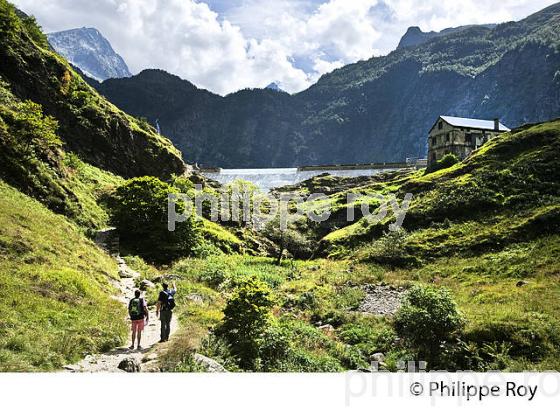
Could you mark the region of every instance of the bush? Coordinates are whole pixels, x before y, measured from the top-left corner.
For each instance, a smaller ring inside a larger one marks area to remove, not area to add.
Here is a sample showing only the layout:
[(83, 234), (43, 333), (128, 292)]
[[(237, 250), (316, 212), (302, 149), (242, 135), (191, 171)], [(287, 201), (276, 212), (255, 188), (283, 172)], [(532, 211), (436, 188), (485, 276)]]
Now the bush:
[(431, 286), (415, 286), (406, 294), (404, 302), (395, 317), (395, 329), (398, 335), (404, 339), (411, 347), (417, 350), (420, 358), (436, 365), (442, 344), (453, 339), (454, 335), (461, 331), (464, 325), (464, 321), (457, 307), (448, 290)]
[(260, 350), (264, 343), (266, 333), (269, 327), (271, 318), (271, 309), (273, 302), (270, 288), (266, 284), (254, 277), (241, 280), (228, 301), (224, 311), (224, 320), (217, 333), (225, 338), (230, 345), (232, 353), (239, 359), (240, 367), (244, 369), (251, 370), (257, 366), (256, 362), (260, 355)]
[(298, 230), (294, 223), (287, 224), (286, 230), (282, 228), (278, 217), (265, 225), (261, 235), (273, 242), (277, 245), (276, 263), (280, 266), (285, 251), (289, 252), (294, 258), (308, 258), (313, 254), (314, 248), (313, 241), (310, 240)]
[(26, 156), (36, 155), (41, 156), (46, 156), (52, 151), (60, 147), (62, 143), (56, 132), (58, 127), (58, 122), (52, 117), (43, 115), (43, 111), (42, 106), (31, 101), (14, 103), (13, 110), (7, 111), (3, 111), (6, 123), (10, 126), (10, 132), (13, 139), (13, 143), (17, 145), (21, 153)]
[(24, 27), (27, 33), (34, 42), (38, 46), (44, 49), (49, 49), (49, 44), (47, 38), (38, 24), (34, 16), (30, 16), (21, 19), (22, 26)]
[(444, 169), (449, 168), (459, 162), (459, 159), (455, 154), (449, 153), (445, 155), (439, 160), (432, 164), (426, 169), (425, 174), (427, 174), (435, 172)]
[[(119, 230), (121, 243), (129, 250), (141, 256), (150, 261), (165, 263), (180, 257), (189, 256), (193, 254), (202, 240), (198, 222), (193, 215), (184, 222), (178, 223), (174, 232), (168, 230), (167, 222), (168, 194), (174, 194), (179, 193), (176, 189), (154, 177), (142, 177), (129, 180), (118, 188), (110, 202), (112, 210), (112, 221)], [(184, 204), (178, 202), (176, 206), (177, 214), (182, 213)]]
[(363, 248), (358, 255), (359, 259), (379, 263), (377, 264), (399, 267), (417, 266), (419, 262), (418, 258), (410, 255), (406, 248), (406, 240), (409, 234), (402, 228), (398, 230), (386, 232), (383, 236), (371, 244)]
[(388, 353), (392, 348), (396, 336), (394, 330), (386, 324), (382, 323), (375, 324), (373, 323), (349, 323), (342, 326), (337, 332), (340, 339), (345, 343), (357, 347), (363, 354), (366, 360), (374, 353), (379, 352)]

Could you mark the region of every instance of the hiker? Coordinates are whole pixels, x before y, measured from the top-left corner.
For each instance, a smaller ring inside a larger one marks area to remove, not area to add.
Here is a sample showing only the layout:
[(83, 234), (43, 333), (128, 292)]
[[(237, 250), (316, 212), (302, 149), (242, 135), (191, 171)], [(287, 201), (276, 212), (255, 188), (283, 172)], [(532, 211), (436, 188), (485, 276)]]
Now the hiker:
[(130, 300), (128, 308), (129, 313), (132, 324), (132, 343), (129, 349), (134, 349), (135, 341), (137, 338), (137, 349), (140, 350), (142, 349), (141, 344), (141, 337), (144, 327), (148, 322), (149, 314), (145, 300), (141, 296), (141, 290), (135, 290), (135, 297)]
[(162, 283), (162, 291), (160, 291), (156, 308), (156, 316), (159, 316), (161, 323), (161, 327), (160, 344), (169, 340), (170, 330), (172, 315), (172, 311), (175, 306), (174, 295), (176, 294), (177, 290), (175, 282), (173, 282), (173, 289), (169, 289), (167, 283)]

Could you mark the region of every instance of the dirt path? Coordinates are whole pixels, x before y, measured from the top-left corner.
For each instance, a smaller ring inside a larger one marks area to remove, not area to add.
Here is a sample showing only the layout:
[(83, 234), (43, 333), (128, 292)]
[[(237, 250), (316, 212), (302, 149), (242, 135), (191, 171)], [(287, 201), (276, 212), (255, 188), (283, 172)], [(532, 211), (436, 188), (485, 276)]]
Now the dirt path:
[[(88, 355), (82, 360), (75, 364), (65, 366), (65, 370), (71, 372), (86, 372), (90, 373), (103, 372), (123, 372), (118, 367), (121, 362), (126, 359), (131, 359), (141, 366), (141, 370), (150, 369), (157, 369), (157, 363), (158, 353), (164, 345), (159, 344), (160, 336), (160, 322), (155, 313), (155, 307), (150, 307), (149, 321), (143, 331), (141, 340), (142, 350), (129, 350), (128, 347), (131, 342), (131, 335), (129, 329), (129, 335), (124, 346), (116, 348), (109, 352), (101, 354)], [(122, 259), (118, 258), (119, 266), (119, 273), (124, 272), (127, 276), (113, 283), (119, 290), (119, 294), (114, 298), (127, 306), (128, 302), (133, 296), (135, 288), (134, 280), (139, 274), (128, 267)], [(178, 327), (178, 322), (175, 314), (171, 323), (171, 335), (177, 331)], [(123, 318), (127, 323), (130, 329), (130, 320), (127, 318)]]

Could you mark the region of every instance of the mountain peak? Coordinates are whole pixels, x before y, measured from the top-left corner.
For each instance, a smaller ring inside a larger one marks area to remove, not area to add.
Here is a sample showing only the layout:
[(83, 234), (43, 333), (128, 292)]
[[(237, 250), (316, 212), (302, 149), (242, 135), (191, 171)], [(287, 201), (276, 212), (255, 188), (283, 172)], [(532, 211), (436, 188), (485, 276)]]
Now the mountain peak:
[(267, 89), (280, 92), (285, 92), (285, 91), (281, 89), (279, 85), (275, 82), (273, 82), (271, 83), (264, 88)]
[(96, 28), (90, 27), (83, 27), (47, 34), (49, 42), (54, 49), (72, 64), (77, 67), (86, 75), (99, 81), (103, 81), (109, 78), (119, 78), (132, 76), (129, 69), (122, 57), (114, 51), (110, 43)]
[(497, 24), (483, 24), (481, 25), (468, 25), (450, 28), (447, 28), (438, 32), (433, 31), (427, 32), (423, 32), (419, 26), (413, 26), (409, 27), (401, 39), (397, 47), (398, 50), (406, 47), (417, 46), (425, 43), (435, 38), (456, 33), (475, 27), (481, 27), (487, 29), (493, 29)]

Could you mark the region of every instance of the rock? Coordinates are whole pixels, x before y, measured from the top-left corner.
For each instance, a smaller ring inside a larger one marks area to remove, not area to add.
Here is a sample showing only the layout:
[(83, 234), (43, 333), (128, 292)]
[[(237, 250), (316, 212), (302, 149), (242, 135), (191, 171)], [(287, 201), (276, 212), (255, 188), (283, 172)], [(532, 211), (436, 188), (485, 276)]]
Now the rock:
[(333, 326), (330, 324), (324, 324), (326, 325), (319, 326), (318, 329), (322, 331), (324, 334), (329, 335), (333, 334), (335, 330)]
[(181, 276), (172, 274), (168, 275), (164, 275), (153, 278), (153, 282), (155, 283), (159, 283), (168, 281), (179, 280), (181, 279)]
[(202, 304), (204, 300), (202, 296), (197, 294), (188, 294), (186, 298), (191, 301), (197, 304)]
[(357, 310), (360, 312), (378, 315), (393, 315), (399, 308), (401, 304), (401, 299), (406, 291), (402, 288), (396, 288), (396, 287), (384, 284), (379, 285), (367, 284), (362, 287), (366, 295)]
[(195, 353), (193, 357), (194, 361), (204, 367), (205, 371), (210, 372), (227, 372), (227, 370), (219, 363), (213, 359), (197, 353)]
[(118, 273), (120, 278), (133, 278), (139, 276), (139, 273), (135, 271), (130, 268), (125, 264), (123, 265), (119, 265)]
[(516, 284), (516, 287), (520, 287), (524, 286), (528, 284), (528, 282), (521, 280), (522, 281), (518, 281)]
[(385, 355), (382, 353), (375, 353), (370, 357), (370, 361), (374, 362), (383, 363), (385, 362)]
[(156, 360), (158, 358), (157, 354), (153, 353), (146, 355), (142, 358), (142, 363), (146, 363), (147, 362)]
[(129, 357), (124, 359), (118, 364), (118, 368), (124, 371), (129, 373), (140, 372), (141, 367), (139, 362), (138, 359), (133, 358)]
[(143, 279), (140, 283), (139, 287), (140, 287), (141, 290), (145, 290), (149, 288), (154, 288), (156, 285), (152, 282), (146, 279)]

